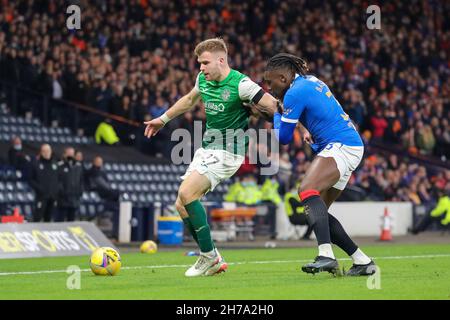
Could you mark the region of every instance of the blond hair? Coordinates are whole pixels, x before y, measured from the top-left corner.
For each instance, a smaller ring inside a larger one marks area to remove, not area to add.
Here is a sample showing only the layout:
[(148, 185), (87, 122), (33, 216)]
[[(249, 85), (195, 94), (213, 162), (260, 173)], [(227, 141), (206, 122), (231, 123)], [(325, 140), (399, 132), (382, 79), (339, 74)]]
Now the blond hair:
[(211, 38), (213, 39), (208, 39), (201, 42), (195, 47), (194, 53), (198, 56), (207, 51), (210, 52), (225, 52), (226, 55), (228, 53), (227, 46), (224, 40), (220, 38)]

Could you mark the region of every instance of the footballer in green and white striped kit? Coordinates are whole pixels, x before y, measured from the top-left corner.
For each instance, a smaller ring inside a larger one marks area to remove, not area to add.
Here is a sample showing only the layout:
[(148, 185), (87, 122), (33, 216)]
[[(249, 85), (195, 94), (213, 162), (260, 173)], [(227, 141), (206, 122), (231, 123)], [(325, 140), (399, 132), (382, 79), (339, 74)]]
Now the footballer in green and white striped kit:
[(196, 263), (185, 272), (185, 276), (210, 276), (227, 270), (227, 264), (218, 251), (211, 237), (210, 228), (207, 221), (207, 214), (199, 199), (209, 191), (214, 189), (220, 182), (233, 176), (243, 162), (248, 144), (248, 137), (242, 134), (248, 129), (250, 112), (249, 108), (245, 107), (243, 103), (252, 103), (256, 110), (272, 117), (277, 108), (277, 101), (249, 78), (243, 74), (230, 68), (227, 61), (227, 48), (225, 42), (220, 38), (206, 40), (198, 44), (194, 50), (200, 64), (200, 72), (197, 77), (195, 85), (191, 92), (180, 99), (159, 118), (146, 122), (145, 135), (149, 138), (153, 136), (169, 121), (179, 115), (192, 109), (200, 97), (204, 103), (206, 115), (206, 128), (201, 147), (195, 152), (194, 157), (186, 172), (182, 177), (183, 181), (179, 188), (177, 200), (175, 205), (186, 226), (199, 246), (201, 253)]

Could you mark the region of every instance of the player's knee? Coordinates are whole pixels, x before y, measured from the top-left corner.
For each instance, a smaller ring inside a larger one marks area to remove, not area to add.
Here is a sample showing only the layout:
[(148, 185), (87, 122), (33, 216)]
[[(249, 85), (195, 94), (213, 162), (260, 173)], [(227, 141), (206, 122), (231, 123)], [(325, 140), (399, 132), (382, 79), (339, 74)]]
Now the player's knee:
[(193, 193), (189, 190), (185, 188), (180, 188), (180, 189), (178, 192), (178, 198), (181, 203), (181, 204), (183, 207), (195, 200), (196, 200)]
[(175, 203), (176, 210), (177, 210), (180, 215), (181, 215), (182, 211), (182, 210), (184, 207), (180, 199), (178, 197)]

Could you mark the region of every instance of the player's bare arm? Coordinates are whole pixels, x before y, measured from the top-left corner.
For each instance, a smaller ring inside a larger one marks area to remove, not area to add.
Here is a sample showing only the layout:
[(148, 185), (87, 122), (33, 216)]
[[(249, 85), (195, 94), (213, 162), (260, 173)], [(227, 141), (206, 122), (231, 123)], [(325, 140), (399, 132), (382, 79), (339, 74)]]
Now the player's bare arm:
[(146, 126), (144, 135), (149, 138), (156, 135), (159, 131), (169, 121), (186, 112), (190, 110), (195, 106), (198, 101), (200, 97), (199, 93), (196, 89), (192, 89), (189, 93), (181, 98), (170, 108), (162, 116), (157, 118), (150, 121), (144, 122)]
[(267, 119), (272, 119), (274, 114), (277, 110), (278, 106), (278, 100), (273, 97), (269, 94), (268, 93), (264, 93), (264, 94), (257, 104), (253, 105), (253, 108)]

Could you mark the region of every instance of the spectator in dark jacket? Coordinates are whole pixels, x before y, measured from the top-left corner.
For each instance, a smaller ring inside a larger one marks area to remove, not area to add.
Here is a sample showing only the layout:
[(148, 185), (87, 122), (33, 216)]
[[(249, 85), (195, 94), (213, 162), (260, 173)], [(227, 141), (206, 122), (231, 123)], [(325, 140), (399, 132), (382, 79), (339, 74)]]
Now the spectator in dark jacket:
[(78, 209), (80, 204), (80, 200), (83, 190), (83, 172), (81, 163), (80, 163), (75, 160), (75, 150), (71, 146), (64, 149), (63, 160), (58, 163), (59, 194), (58, 199), (58, 214), (55, 221), (60, 222), (67, 220), (68, 221), (74, 221)]
[(87, 188), (91, 191), (96, 191), (101, 198), (112, 201), (118, 201), (120, 195), (119, 191), (112, 189), (107, 177), (106, 173), (102, 170), (103, 164), (103, 160), (100, 156), (96, 156), (93, 161), (93, 165), (86, 173), (86, 178)]
[(12, 138), (11, 143), (10, 149), (8, 151), (8, 164), (21, 171), (26, 179), (29, 177), (31, 169), (31, 161), (30, 157), (23, 152), (23, 148), (21, 138), (17, 136)]
[(39, 222), (43, 219), (46, 222), (50, 222), (52, 217), (53, 210), (55, 207), (58, 194), (58, 165), (52, 158), (52, 151), (51, 146), (47, 144), (42, 144), (40, 150), (40, 154), (33, 167), (30, 182), (36, 194), (36, 207), (33, 216), (33, 222)]

